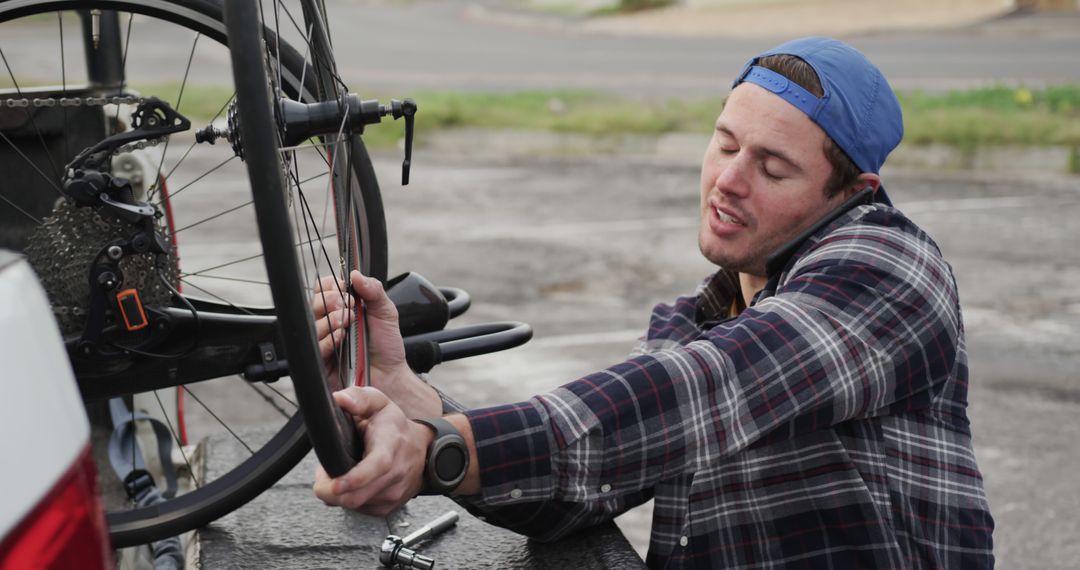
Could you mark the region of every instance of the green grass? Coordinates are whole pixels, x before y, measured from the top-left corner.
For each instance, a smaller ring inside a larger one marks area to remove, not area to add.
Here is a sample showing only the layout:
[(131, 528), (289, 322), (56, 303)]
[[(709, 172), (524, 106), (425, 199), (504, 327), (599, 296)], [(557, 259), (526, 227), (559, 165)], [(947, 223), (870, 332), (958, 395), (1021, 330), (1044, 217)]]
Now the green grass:
[(175, 109), (200, 127), (220, 113), (224, 116), (222, 109), (231, 99), (233, 93), (230, 88), (212, 85), (186, 85), (181, 94), (179, 81), (168, 83), (133, 85), (132, 89), (144, 96), (155, 96), (173, 105)]
[[(652, 135), (673, 132), (709, 132), (723, 104), (722, 98), (640, 101), (614, 95), (582, 91), (529, 91), (512, 93), (416, 93), (418, 105), (417, 127), (421, 133), (456, 127), (541, 130), (601, 136), (616, 136), (630, 134)], [(905, 92), (897, 94), (905, 115), (906, 143), (915, 145), (946, 144), (969, 148), (985, 145), (1057, 145), (1080, 146), (1080, 86), (1057, 86), (1041, 89), (993, 87), (943, 93)], [(375, 147), (385, 134), (391, 142), (398, 137), (397, 131), (376, 126), (368, 131)]]
[(910, 144), (944, 143), (969, 148), (985, 145), (1080, 145), (1080, 86), (1069, 85), (1038, 89), (993, 87), (937, 94), (918, 92), (899, 93), (899, 98), (905, 114), (906, 141)]
[(600, 16), (629, 13), (666, 7), (675, 4), (675, 0), (618, 0), (615, 4), (609, 7), (601, 8), (593, 12), (593, 15)]

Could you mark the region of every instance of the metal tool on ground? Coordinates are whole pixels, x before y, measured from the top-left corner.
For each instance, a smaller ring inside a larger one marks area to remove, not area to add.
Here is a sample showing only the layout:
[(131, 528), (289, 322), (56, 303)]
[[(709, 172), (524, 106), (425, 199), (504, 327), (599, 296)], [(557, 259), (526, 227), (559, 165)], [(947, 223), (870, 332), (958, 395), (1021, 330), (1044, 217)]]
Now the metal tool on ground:
[(380, 562), (387, 567), (415, 568), (425, 570), (432, 570), (434, 566), (434, 560), (424, 556), (411, 549), (411, 547), (423, 540), (443, 532), (456, 524), (459, 517), (457, 511), (449, 511), (433, 521), (403, 538), (390, 534), (382, 543), (380, 555)]

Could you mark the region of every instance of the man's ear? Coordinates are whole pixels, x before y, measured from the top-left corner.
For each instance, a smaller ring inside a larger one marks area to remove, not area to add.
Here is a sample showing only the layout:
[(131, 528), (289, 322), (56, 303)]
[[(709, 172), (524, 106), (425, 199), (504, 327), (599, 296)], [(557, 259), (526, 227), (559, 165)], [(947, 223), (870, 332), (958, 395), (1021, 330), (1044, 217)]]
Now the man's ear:
[(872, 187), (876, 194), (881, 184), (881, 180), (878, 174), (871, 173), (861, 173), (850, 186), (844, 189), (843, 194), (844, 201), (856, 193), (867, 187)]

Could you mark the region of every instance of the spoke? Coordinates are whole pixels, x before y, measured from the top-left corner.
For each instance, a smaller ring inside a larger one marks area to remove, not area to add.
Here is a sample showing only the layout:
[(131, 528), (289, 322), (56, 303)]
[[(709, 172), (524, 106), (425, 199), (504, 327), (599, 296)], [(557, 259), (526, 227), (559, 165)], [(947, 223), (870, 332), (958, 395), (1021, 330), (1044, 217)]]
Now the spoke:
[[(126, 62), (130, 46), (131, 33), (133, 25), (134, 13), (129, 13), (129, 15), (124, 43), (124, 49), (121, 64), (121, 72), (124, 79), (117, 87), (117, 96), (122, 96), (126, 80)], [(116, 105), (116, 112), (114, 116), (114, 122), (119, 121), (120, 109), (120, 105)]]
[(12, 201), (8, 198), (0, 194), (0, 199), (6, 202), (16, 210), (32, 220), (38, 225), (43, 225), (43, 222), (19, 206)]
[[(325, 49), (320, 57), (319, 66), (343, 91), (347, 91), (347, 87), (338, 75), (331, 42), (329, 35), (329, 28), (327, 19), (321, 10), (323, 7), (319, 3), (313, 2), (307, 5), (311, 7), (312, 14), (310, 18), (322, 24), (321, 28), (324, 33), (323, 38), (326, 42)], [(333, 96), (336, 98), (336, 94), (327, 94), (327, 98)]]
[[(66, 67), (64, 41), (62, 12), (57, 12), (59, 32), (62, 82), (61, 81), (62, 93), (62, 97), (66, 97)], [(62, 110), (64, 127), (63, 137), (64, 160), (66, 161), (71, 156), (69, 150), (67, 131), (68, 120), (67, 113), (67, 107), (63, 107)]]
[(243, 381), (247, 385), (266, 401), (266, 402), (284, 417), (287, 419), (292, 416), (283, 408), (270, 396), (261, 391), (254, 383)]
[[(180, 439), (176, 433), (163, 404), (157, 390), (153, 390), (153, 394), (162, 412), (163, 416), (166, 420), (165, 424), (168, 428), (188, 468), (189, 473), (196, 488), (199, 488), (201, 485), (196, 476), (194, 468), (185, 452)], [(167, 458), (171, 463), (171, 458)], [(162, 458), (163, 462), (166, 458)]]
[[(35, 114), (28, 109), (22, 109), (30, 121), (52, 170), (56, 181), (61, 178), (59, 171), (55, 163), (42, 134), (36, 123)], [(2, 49), (0, 49), (0, 58), (3, 62), (13, 85), (16, 91), (18, 98), (25, 98), (13, 72)]]
[[(307, 266), (304, 262), (304, 247), (299, 248), (300, 258), (300, 266), (303, 273), (303, 281), (305, 284), (311, 282)], [(302, 212), (300, 208), (293, 208), (294, 223), (299, 231)], [(292, 161), (294, 166), (290, 171), (290, 176), (294, 177), (298, 177), (298, 165), (296, 161), (295, 153), (292, 154)], [(318, 281), (318, 258), (312, 254), (312, 261), (315, 267), (316, 277)], [(297, 185), (296, 192), (302, 196), (302, 191)], [(309, 243), (311, 239), (310, 232), (307, 232)], [(289, 193), (292, 194), (291, 188)], [(303, 236), (295, 236), (299, 238)]]
[[(198, 143), (193, 141), (182, 157), (170, 170), (164, 177), (167, 181), (177, 169), (186, 159)], [(235, 98), (235, 91), (229, 99), (217, 112), (209, 122), (211, 124), (219, 118), (220, 116)]]
[[(311, 222), (310, 224), (306, 223), (304, 225), (308, 239), (307, 243), (312, 252), (313, 260), (318, 257), (314, 251), (313, 242), (317, 241), (321, 243), (323, 239), (319, 232), (318, 226), (314, 228), (315, 234), (315, 239), (311, 239), (311, 230), (313, 225), (315, 225), (315, 220), (305, 195), (302, 190), (298, 190), (300, 200), (307, 217)], [(333, 276), (337, 277), (334, 267), (334, 263), (330, 259), (326, 247), (322, 247), (323, 256), (326, 261)], [(315, 261), (317, 271), (318, 262)]]
[[(305, 141), (305, 142), (292, 146), (283, 146), (278, 149), (280, 153), (288, 153), (308, 147), (316, 149), (325, 147), (326, 148), (332, 147), (342, 143), (341, 141), (323, 142), (313, 142)], [(323, 161), (327, 160), (324, 156)]]
[(182, 387), (187, 394), (188, 394), (202, 407), (219, 423), (252, 455), (256, 452), (241, 438), (202, 401), (192, 392), (188, 386), (184, 385)]
[[(302, 90), (306, 78), (306, 74), (309, 62), (308, 58), (310, 54), (310, 39), (312, 31), (312, 25), (309, 24), (307, 32), (304, 36), (304, 51), (302, 59), (303, 64), (302, 67), (300, 84), (301, 88), (298, 92), (298, 99), (300, 98), (299, 94)], [(318, 88), (316, 88), (316, 93), (318, 92)]]
[[(338, 205), (337, 195), (334, 190), (334, 183), (336, 176), (336, 165), (340, 164), (340, 152), (343, 147), (337, 143), (342, 142), (347, 119), (349, 113), (345, 113), (333, 146), (333, 158), (326, 160), (331, 175), (327, 182), (327, 192), (328, 200), (334, 200), (336, 209)], [(338, 222), (336, 225), (340, 236), (339, 243), (345, 242), (344, 252), (339, 246), (339, 260), (351, 259), (350, 255), (352, 244), (350, 232)], [(351, 349), (345, 349), (334, 343), (335, 356), (339, 364), (339, 376), (343, 364), (347, 365), (345, 369), (351, 371), (353, 355)], [(347, 158), (346, 166), (351, 175), (351, 147), (345, 146)], [(342, 282), (349, 279), (348, 270), (348, 264), (343, 261), (342, 272), (347, 273), (341, 277)], [(344, 215), (346, 220), (351, 219), (351, 210), (345, 208), (346, 212), (336, 211), (339, 218)], [(315, 224), (314, 216), (305, 198), (303, 203), (313, 224)], [(351, 197), (351, 186), (347, 185), (344, 190)], [(344, 296), (341, 285), (337, 285), (338, 294)], [(334, 267), (328, 258), (328, 262), (333, 273)], [(326, 301), (324, 292), (322, 292), (324, 304)], [(350, 382), (353, 376), (350, 372)], [(335, 279), (336, 284), (341, 282)], [(315, 234), (319, 233), (318, 227)], [(349, 337), (348, 333), (342, 333)], [(329, 315), (327, 317), (329, 323)]]
[[(183, 274), (188, 277), (195, 276), (200, 276), (210, 271), (226, 267), (248, 261), (263, 257), (264, 253), (262, 253), (239, 259), (193, 272)], [(336, 237), (337, 233), (325, 235), (322, 239), (327, 239)], [(295, 248), (306, 244), (308, 242), (301, 242), (293, 245)]]
[[(324, 200), (324, 207), (321, 220), (319, 226), (324, 233), (327, 229), (326, 226), (332, 204), (336, 199), (332, 191), (328, 193), (329, 199)], [(332, 166), (330, 163), (329, 159), (326, 159), (327, 167), (327, 174), (332, 173)], [(328, 186), (332, 189), (333, 176), (330, 176)], [(333, 204), (336, 213), (336, 203)], [(325, 153), (320, 152), (319, 155), (325, 155)]]
[(324, 171), (317, 174), (311, 176), (300, 181), (298, 184), (302, 185), (327, 175), (330, 173), (328, 171)]
[(170, 192), (169, 197), (170, 200), (174, 199), (179, 193), (200, 181), (208, 175), (221, 168), (236, 158), (236, 155), (234, 154), (209, 170), (188, 183), (184, 186), (174, 192)]
[[(308, 241), (308, 245), (315, 272), (315, 283), (321, 284), (321, 274), (319, 270), (319, 263), (318, 256), (315, 251), (311, 236), (312, 226), (316, 224), (303, 190), (299, 186), (298, 173), (295, 168), (290, 172), (296, 184), (296, 190), (301, 202), (302, 207), (295, 210), (304, 210), (300, 214), (311, 220), (310, 224), (305, 222), (304, 226)], [(330, 259), (324, 245), (321, 249), (328, 265), (328, 269), (335, 278), (335, 285), (341, 295), (342, 293), (333, 263)], [(341, 347), (334, 343), (335, 356), (338, 362), (349, 360), (344, 355)], [(305, 284), (312, 283), (305, 264), (304, 268), (305, 276)], [(316, 239), (321, 243), (323, 239), (319, 233), (319, 229), (315, 227)], [(319, 290), (324, 304), (326, 303), (326, 290)], [(301, 248), (301, 259), (304, 255), (303, 248)], [(328, 313), (325, 318), (330, 322), (330, 317)]]
[(281, 398), (296, 408), (299, 408), (298, 404), (285, 395), (280, 391), (276, 389), (270, 384), (264, 383), (262, 385), (276, 394)]
[[(276, 4), (280, 5), (281, 9), (285, 14), (295, 30), (299, 34), (306, 37), (304, 33), (304, 29), (300, 26), (296, 18), (292, 14), (287, 6), (286, 6), (281, 2), (276, 2)], [(275, 30), (275, 34), (279, 32), (279, 30)], [(260, 3), (260, 10), (262, 9)]]
[[(277, 69), (277, 85), (279, 92), (279, 97), (282, 86), (282, 73), (281, 52), (280, 48), (281, 40), (279, 25), (280, 9), (280, 2), (274, 1), (274, 8), (275, 53), (279, 55), (275, 60), (277, 63), (276, 67)], [(302, 92), (303, 88), (302, 82), (298, 88), (298, 93)]]
[(254, 313), (247, 309), (236, 305), (230, 301), (204, 288), (194, 284), (187, 280), (181, 278), (181, 282), (186, 285), (201, 292), (211, 296), (238, 311), (252, 316), (256, 316)]
[(2, 139), (14, 150), (47, 182), (55, 189), (58, 194), (63, 195), (63, 193), (57, 184), (56, 181), (47, 176), (39, 167), (22, 152), (23, 151), (0, 130), (0, 139)]
[[(312, 31), (306, 33), (300, 25), (287, 6), (279, 2), (283, 11), (292, 25), (296, 32), (307, 39), (307, 43), (310, 47)], [(344, 88), (345, 84), (338, 75), (335, 70), (337, 68), (331, 66), (330, 62), (324, 62), (320, 60), (322, 70), (337, 83)], [(316, 11), (316, 17), (322, 17), (320, 12)], [(327, 94), (329, 97), (333, 94)]]
[[(189, 54), (184, 75), (182, 80), (174, 109), (178, 112), (180, 111), (182, 99), (190, 71), (196, 49), (201, 33), (196, 33)], [(165, 143), (160, 159), (154, 184), (149, 194), (152, 199), (152, 197), (161, 181), (161, 173), (171, 137), (166, 137)]]
[(250, 200), (246, 202), (233, 207), (193, 223), (183, 227), (174, 231), (173, 235), (179, 234), (181, 232), (191, 228), (202, 224), (225, 215), (245, 207), (252, 204), (254, 200)]
[[(327, 167), (327, 172), (329, 172), (332, 166), (328, 153), (321, 150), (322, 149), (336, 149), (339, 142), (326, 142), (325, 140), (318, 143), (313, 143), (306, 145), (309, 148), (314, 152)], [(324, 140), (327, 137), (323, 136)]]
[(220, 276), (208, 275), (204, 275), (182, 274), (181, 277), (198, 277), (204, 279), (211, 279), (235, 282), (269, 286), (271, 285), (268, 281), (261, 281), (241, 278)]
[[(309, 239), (308, 244), (315, 267), (316, 277), (315, 283), (321, 283), (321, 276), (318, 269), (317, 255), (314, 249), (311, 238), (312, 226), (316, 225), (310, 206), (303, 191), (299, 189), (299, 184), (297, 184), (297, 191), (307, 218), (312, 222), (304, 224), (305, 230)], [(326, 247), (322, 247), (321, 249), (328, 265), (331, 276), (335, 277), (335, 286), (338, 290), (338, 294), (344, 296), (333, 262), (329, 258)], [(338, 344), (334, 343), (335, 357), (339, 363), (344, 362), (351, 364), (351, 352), (342, 349)], [(322, 240), (318, 227), (314, 227), (316, 238), (321, 244)], [(319, 290), (324, 304), (326, 303), (326, 290)], [(330, 317), (328, 313), (325, 318), (330, 322)], [(349, 279), (346, 274), (340, 279)]]

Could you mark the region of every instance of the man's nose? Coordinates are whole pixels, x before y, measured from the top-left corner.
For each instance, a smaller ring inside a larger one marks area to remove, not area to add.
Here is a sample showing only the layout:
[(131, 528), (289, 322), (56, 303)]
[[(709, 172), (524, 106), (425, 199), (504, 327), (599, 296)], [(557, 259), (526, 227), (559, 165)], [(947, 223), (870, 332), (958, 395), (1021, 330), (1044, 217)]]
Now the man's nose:
[(741, 198), (747, 197), (750, 190), (750, 179), (752, 172), (751, 158), (742, 152), (731, 159), (724, 162), (714, 183), (716, 190), (721, 193)]

